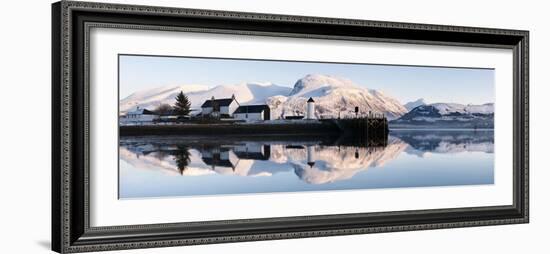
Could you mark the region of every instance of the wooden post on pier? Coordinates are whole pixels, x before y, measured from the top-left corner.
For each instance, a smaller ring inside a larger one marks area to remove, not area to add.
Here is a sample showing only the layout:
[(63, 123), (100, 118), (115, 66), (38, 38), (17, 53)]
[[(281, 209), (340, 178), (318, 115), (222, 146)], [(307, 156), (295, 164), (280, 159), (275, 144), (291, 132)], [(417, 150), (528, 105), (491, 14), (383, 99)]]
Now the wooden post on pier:
[(365, 145), (372, 146), (385, 146), (387, 143), (388, 127), (388, 123), (387, 119), (384, 114), (374, 113), (370, 111), (364, 115), (360, 117), (357, 114), (357, 117), (353, 118), (333, 119), (336, 125), (344, 132), (354, 137), (355, 141)]

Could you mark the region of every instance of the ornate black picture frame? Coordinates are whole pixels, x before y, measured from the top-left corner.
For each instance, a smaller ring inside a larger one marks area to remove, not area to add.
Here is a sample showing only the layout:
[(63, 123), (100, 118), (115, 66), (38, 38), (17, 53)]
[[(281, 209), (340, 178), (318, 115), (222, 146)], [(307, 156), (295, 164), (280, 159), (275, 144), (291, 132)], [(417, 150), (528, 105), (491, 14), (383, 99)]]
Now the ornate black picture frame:
[[(528, 31), (373, 21), (248, 13), (80, 2), (62, 1), (53, 4), (52, 9), (52, 250), (64, 253), (203, 244), (356, 234), (523, 223), (529, 222), (529, 181), (528, 177), (529, 147), (529, 101), (528, 92), (529, 52)], [(383, 42), (431, 45), (445, 45), (513, 49), (513, 56), (513, 161), (513, 206), (470, 207), (444, 209), (328, 215), (218, 221), (103, 227), (91, 227), (89, 223), (90, 198), (89, 187), (89, 118), (88, 47), (87, 34), (91, 27), (114, 27), (136, 29), (174, 31), (199, 31), (219, 33)]]

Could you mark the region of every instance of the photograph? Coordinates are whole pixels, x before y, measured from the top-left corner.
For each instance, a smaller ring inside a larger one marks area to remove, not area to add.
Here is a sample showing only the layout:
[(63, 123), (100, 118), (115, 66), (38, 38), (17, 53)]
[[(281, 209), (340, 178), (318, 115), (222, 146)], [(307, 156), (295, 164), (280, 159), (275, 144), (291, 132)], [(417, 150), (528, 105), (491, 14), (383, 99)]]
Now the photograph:
[(432, 188), (435, 193), (439, 188), (494, 184), (494, 128), (495, 68), (399, 65), (362, 63), (297, 61), (289, 60), (217, 58), (178, 56), (118, 54), (119, 133), (118, 199), (134, 199), (221, 195), (341, 191), (396, 188)]
[[(173, 253), (196, 250), (217, 253), (282, 253), (305, 249), (318, 253), (332, 253), (347, 249), (402, 252), (440, 253), (443, 248), (459, 253), (508, 251), (542, 245), (545, 203), (531, 194), (544, 193), (545, 170), (535, 171), (544, 157), (544, 127), (534, 112), (544, 113), (545, 93), (532, 83), (544, 84), (544, 71), (531, 71), (544, 65), (544, 40), (541, 5), (530, 12), (520, 5), (476, 4), (448, 5), (409, 3), (318, 2), (236, 2), (138, 1), (62, 1), (49, 4), (50, 10), (32, 18), (42, 29), (15, 29), (23, 31), (5, 42), (26, 46), (28, 61), (8, 61), (26, 72), (5, 83), (22, 91), (6, 93), (11, 101), (4, 109), (21, 121), (5, 125), (14, 142), (3, 146), (14, 153), (12, 166), (24, 166), (34, 171), (6, 169), (8, 186), (15, 205), (29, 204), (4, 216), (15, 223), (8, 231), (27, 233), (27, 224), (39, 225), (32, 235), (40, 249), (60, 253), (116, 252), (126, 250)], [(26, 151), (37, 140), (49, 141), (50, 180)], [(36, 33), (49, 33), (52, 42), (29, 47), (21, 41), (37, 42)], [(38, 202), (51, 211), (15, 220), (24, 211), (42, 210)], [(50, 113), (42, 113), (42, 105), (51, 105)], [(11, 194), (27, 185), (31, 190)], [(21, 241), (15, 248), (33, 246)], [(32, 180), (23, 185), (14, 179)], [(51, 86), (44, 86), (44, 79), (51, 79)], [(7, 53), (19, 52), (9, 45)], [(27, 126), (40, 126), (29, 133)], [(50, 118), (51, 126), (41, 126)], [(43, 225), (36, 224), (46, 215)]]

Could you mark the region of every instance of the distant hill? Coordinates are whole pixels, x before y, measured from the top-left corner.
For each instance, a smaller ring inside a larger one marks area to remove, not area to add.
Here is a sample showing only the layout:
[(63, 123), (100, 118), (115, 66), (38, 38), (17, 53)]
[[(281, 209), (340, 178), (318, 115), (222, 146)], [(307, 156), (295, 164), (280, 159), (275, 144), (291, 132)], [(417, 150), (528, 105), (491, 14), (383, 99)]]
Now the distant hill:
[(405, 104), (404, 103), (404, 107), (408, 110), (406, 111), (410, 111), (415, 108), (422, 105), (426, 105), (427, 104), (422, 98), (415, 101), (409, 102)]
[(454, 103), (433, 103), (435, 104), (423, 105), (416, 107), (401, 117), (390, 122), (390, 127), (407, 127), (422, 126), (437, 127), (468, 128), (494, 128), (494, 103), (488, 103), (480, 105), (466, 105)]

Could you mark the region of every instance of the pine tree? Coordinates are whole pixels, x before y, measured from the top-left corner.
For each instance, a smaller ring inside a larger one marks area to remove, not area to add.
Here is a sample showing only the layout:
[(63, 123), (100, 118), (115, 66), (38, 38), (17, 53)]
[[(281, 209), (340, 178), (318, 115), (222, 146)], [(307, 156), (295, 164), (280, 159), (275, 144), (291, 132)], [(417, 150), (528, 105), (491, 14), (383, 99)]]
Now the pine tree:
[(176, 102), (174, 106), (174, 110), (180, 115), (189, 115), (190, 111), (190, 108), (191, 104), (187, 96), (182, 92), (181, 92), (177, 95), (176, 100)]
[(184, 174), (183, 173), (189, 164), (191, 160), (191, 155), (187, 146), (182, 146), (178, 145), (177, 148), (174, 158), (177, 167), (180, 172), (180, 174)]

